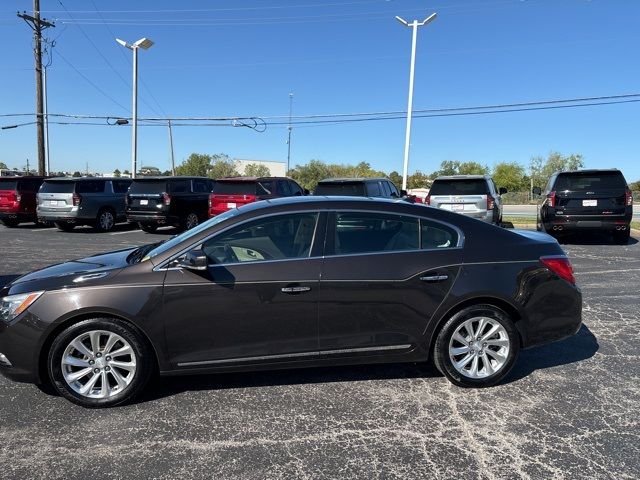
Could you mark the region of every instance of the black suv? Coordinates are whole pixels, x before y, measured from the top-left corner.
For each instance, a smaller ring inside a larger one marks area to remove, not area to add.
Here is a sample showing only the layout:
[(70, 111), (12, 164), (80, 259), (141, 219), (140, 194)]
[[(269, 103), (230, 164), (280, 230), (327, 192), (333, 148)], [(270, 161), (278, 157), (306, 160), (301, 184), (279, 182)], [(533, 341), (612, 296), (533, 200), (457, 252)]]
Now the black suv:
[(129, 189), (126, 209), (127, 219), (131, 222), (138, 222), (141, 229), (147, 232), (153, 232), (160, 226), (176, 226), (186, 230), (194, 227), (208, 218), (208, 209), (209, 195), (213, 187), (213, 180), (205, 177), (145, 177), (135, 179)]
[(399, 191), (391, 181), (385, 178), (329, 178), (319, 182), (314, 192), (314, 195), (325, 196), (357, 196), (366, 197), (395, 198), (399, 199), (408, 196), (404, 190)]
[(544, 192), (545, 198), (539, 210), (537, 229), (554, 236), (567, 232), (586, 231), (591, 230), (612, 232), (616, 243), (627, 244), (630, 236), (630, 225), (632, 218), (633, 201), (632, 194), (622, 173), (618, 169), (598, 170), (587, 170), (558, 172), (552, 175)]

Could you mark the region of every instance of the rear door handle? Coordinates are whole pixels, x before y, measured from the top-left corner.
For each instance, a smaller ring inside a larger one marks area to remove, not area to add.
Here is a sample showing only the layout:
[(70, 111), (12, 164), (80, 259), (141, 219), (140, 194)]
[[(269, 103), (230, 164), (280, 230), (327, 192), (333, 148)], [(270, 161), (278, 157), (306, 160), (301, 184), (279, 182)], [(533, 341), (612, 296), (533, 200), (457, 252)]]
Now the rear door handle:
[(422, 281), (432, 283), (444, 281), (448, 279), (448, 275), (433, 275), (429, 276), (421, 276), (419, 279)]
[(284, 293), (293, 294), (307, 292), (311, 290), (311, 287), (305, 286), (294, 286), (292, 287), (284, 287), (280, 290)]

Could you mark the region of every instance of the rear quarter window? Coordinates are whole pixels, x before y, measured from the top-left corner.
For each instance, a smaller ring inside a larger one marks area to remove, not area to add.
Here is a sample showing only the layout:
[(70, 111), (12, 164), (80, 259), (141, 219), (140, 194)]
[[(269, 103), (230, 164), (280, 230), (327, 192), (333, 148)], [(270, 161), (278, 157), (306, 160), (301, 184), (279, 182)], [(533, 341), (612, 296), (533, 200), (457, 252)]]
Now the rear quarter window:
[(77, 182), (76, 189), (76, 193), (82, 194), (103, 193), (105, 188), (105, 181), (95, 180), (89, 180), (87, 181)]
[(421, 219), (420, 223), (421, 227), (421, 249), (436, 249), (457, 247), (458, 242), (458, 234), (454, 229), (438, 223), (427, 220)]

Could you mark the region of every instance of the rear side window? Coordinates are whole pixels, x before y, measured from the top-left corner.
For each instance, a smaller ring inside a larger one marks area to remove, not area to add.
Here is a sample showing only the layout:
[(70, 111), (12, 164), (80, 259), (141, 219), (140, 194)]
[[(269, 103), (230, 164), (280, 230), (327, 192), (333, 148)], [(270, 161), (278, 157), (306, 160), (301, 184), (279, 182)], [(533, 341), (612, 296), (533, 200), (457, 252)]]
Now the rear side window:
[(274, 192), (274, 183), (276, 183), (272, 180), (263, 180), (259, 182), (258, 182), (256, 186), (256, 190), (258, 195), (273, 194)]
[(335, 216), (335, 254), (355, 254), (375, 252), (410, 250), (419, 250), (419, 222), (417, 218), (399, 215), (370, 212), (365, 213), (357, 212), (338, 212)]
[(53, 181), (49, 182), (45, 181), (42, 185), (40, 189), (40, 193), (73, 193), (75, 189), (75, 182), (71, 181)]
[(18, 180), (0, 179), (0, 190), (16, 190), (18, 187)]
[(81, 194), (102, 193), (104, 192), (105, 185), (105, 181), (95, 180), (89, 180), (87, 181), (77, 182), (76, 188), (76, 192)]
[(421, 222), (421, 248), (426, 249), (435, 249), (456, 247), (458, 243), (458, 233), (453, 229), (437, 223), (422, 219)]
[(128, 190), (131, 183), (130, 181), (122, 180), (114, 180), (112, 181), (114, 192), (117, 193), (126, 193)]
[(483, 195), (489, 193), (487, 182), (483, 179), (462, 179), (458, 180), (435, 180), (430, 190), (430, 195), (434, 196), (441, 195)]
[(377, 180), (373, 182), (367, 182), (368, 191), (368, 195), (372, 197), (380, 197), (381, 195), (381, 191), (380, 184)]
[(623, 175), (619, 172), (576, 172), (574, 173), (563, 173), (558, 175), (554, 186), (554, 190), (561, 191), (567, 190), (572, 191), (592, 191), (596, 192), (600, 190), (625, 189), (627, 185)]
[(289, 196), (293, 194), (292, 193), (289, 186), (289, 181), (279, 180), (277, 181), (278, 185), (278, 189), (280, 194), (285, 196)]
[(130, 185), (129, 193), (134, 194), (151, 194), (168, 193), (167, 188), (167, 182), (163, 180), (155, 180), (151, 181), (135, 180)]
[(191, 180), (172, 180), (170, 183), (171, 193), (190, 193), (191, 189), (190, 182), (191, 184)]
[(194, 179), (193, 182), (193, 188), (194, 192), (199, 193), (205, 193), (210, 192), (210, 185), (208, 180), (204, 179)]
[(365, 187), (364, 182), (340, 182), (330, 183), (319, 183), (315, 191), (315, 195), (340, 196), (366, 196)]

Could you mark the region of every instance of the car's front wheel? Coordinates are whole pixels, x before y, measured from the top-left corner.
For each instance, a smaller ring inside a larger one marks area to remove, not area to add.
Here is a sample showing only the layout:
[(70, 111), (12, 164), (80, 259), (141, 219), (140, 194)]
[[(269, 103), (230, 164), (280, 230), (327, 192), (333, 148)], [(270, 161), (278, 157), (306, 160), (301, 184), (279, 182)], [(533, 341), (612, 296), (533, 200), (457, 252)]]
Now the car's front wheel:
[(94, 223), (94, 229), (99, 232), (106, 232), (110, 231), (114, 228), (115, 224), (115, 215), (113, 211), (109, 208), (105, 208), (100, 210)]
[(519, 335), (512, 321), (505, 312), (491, 305), (478, 305), (465, 308), (454, 315), (447, 321), (438, 334), (434, 349), (434, 362), (439, 371), (458, 387), (486, 387), (494, 385), (504, 378), (514, 365), (519, 352)]
[(82, 321), (67, 328), (54, 339), (48, 357), (48, 373), (54, 388), (64, 397), (74, 403), (89, 408), (109, 407), (121, 404), (132, 400), (141, 392), (147, 383), (153, 370), (154, 363), (150, 349), (139, 333), (127, 323), (117, 319), (105, 318), (97, 318)]

